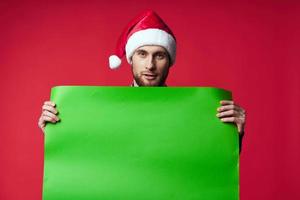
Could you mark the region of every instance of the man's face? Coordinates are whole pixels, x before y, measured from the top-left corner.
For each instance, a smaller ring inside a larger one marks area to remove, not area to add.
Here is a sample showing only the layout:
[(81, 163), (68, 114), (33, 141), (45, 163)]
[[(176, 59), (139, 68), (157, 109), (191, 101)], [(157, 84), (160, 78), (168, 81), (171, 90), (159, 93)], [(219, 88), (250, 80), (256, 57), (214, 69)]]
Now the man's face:
[(169, 72), (170, 62), (169, 57), (167, 52), (164, 47), (153, 45), (146, 45), (148, 46), (143, 46), (137, 49), (134, 53), (132, 57), (132, 71), (134, 79), (139, 86), (160, 86), (164, 85)]

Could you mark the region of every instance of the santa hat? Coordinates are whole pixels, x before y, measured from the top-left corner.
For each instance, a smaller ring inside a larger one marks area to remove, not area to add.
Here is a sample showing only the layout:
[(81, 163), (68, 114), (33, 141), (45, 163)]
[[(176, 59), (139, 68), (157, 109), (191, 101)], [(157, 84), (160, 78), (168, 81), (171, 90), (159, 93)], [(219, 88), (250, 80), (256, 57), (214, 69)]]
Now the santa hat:
[(175, 62), (176, 52), (176, 39), (174, 35), (170, 29), (157, 14), (153, 11), (147, 10), (132, 20), (125, 28), (123, 32), (119, 38), (115, 51), (115, 55), (111, 55), (109, 58), (109, 65), (111, 69), (117, 69), (121, 64), (121, 60), (124, 55), (126, 55), (127, 63), (131, 63), (132, 56), (136, 49), (142, 46), (147, 45), (158, 45), (164, 47), (168, 53), (170, 57), (171, 65)]

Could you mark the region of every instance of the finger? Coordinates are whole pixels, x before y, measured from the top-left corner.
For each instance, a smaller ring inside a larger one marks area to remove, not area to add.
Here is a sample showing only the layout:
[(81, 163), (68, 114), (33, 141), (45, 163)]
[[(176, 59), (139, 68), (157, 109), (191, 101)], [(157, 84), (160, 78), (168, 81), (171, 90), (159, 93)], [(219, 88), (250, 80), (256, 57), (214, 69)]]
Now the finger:
[(232, 116), (239, 117), (245, 117), (245, 112), (241, 109), (236, 109), (233, 105), (229, 105), (227, 106), (223, 106), (219, 108), (218, 107), (218, 112), (217, 117), (229, 116), (231, 115), (226, 115), (232, 113)]
[(245, 110), (243, 108), (236, 104), (234, 104), (234, 109), (243, 113), (245, 113)]
[(221, 118), (228, 117), (236, 117), (240, 114), (236, 111), (234, 110), (227, 110), (229, 111), (224, 111), (217, 114), (217, 117)]
[(242, 126), (238, 124), (237, 126), (238, 130), (238, 133), (241, 133), (242, 131)]
[(45, 126), (45, 122), (44, 124), (38, 126), (43, 130), (44, 131), (46, 124)]
[(59, 112), (56, 110), (57, 109), (52, 106), (47, 105), (43, 105), (42, 108), (43, 112), (44, 110), (54, 113), (52, 114), (56, 114)]
[(41, 129), (45, 128), (45, 123), (44, 123), (40, 125), (40, 128), (43, 128)]
[(219, 119), (223, 122), (230, 122), (234, 123), (238, 126), (243, 126), (243, 119), (242, 118), (234, 117), (224, 117), (226, 118), (221, 118)]
[(56, 120), (57, 121), (59, 121), (59, 118), (54, 114), (46, 110), (45, 111), (44, 110), (42, 114), (45, 116), (51, 117), (52, 118)]
[(225, 117), (227, 118), (223, 118), (219, 119), (223, 122), (228, 123), (235, 123), (236, 127), (238, 128), (238, 132), (241, 134), (243, 131), (244, 124), (243, 123), (243, 119), (235, 117)]
[(45, 127), (45, 123), (42, 118), (42, 116), (39, 118), (38, 125), (40, 128), (44, 128)]
[(42, 120), (44, 123), (47, 122), (56, 123), (56, 120), (55, 119), (45, 115), (42, 116)]
[(47, 105), (55, 107), (56, 105), (54, 102), (50, 101), (46, 101), (45, 100), (44, 105)]
[(218, 113), (219, 112), (230, 110), (234, 110), (235, 106), (233, 105), (224, 105), (226, 106), (222, 106), (217, 109)]
[(222, 106), (218, 108), (217, 109), (218, 113), (224, 112), (225, 111), (234, 110), (238, 112), (239, 113), (241, 114), (239, 115), (245, 115), (245, 111), (241, 108), (234, 105), (225, 105), (227, 106)]
[(223, 122), (235, 122), (236, 118), (235, 120), (235, 117), (227, 117), (219, 119)]
[(234, 101), (230, 100), (223, 100), (219, 102), (221, 103), (219, 104), (224, 105), (234, 105)]
[(238, 107), (241, 113), (242, 112), (245, 116), (246, 114), (246, 112), (243, 108), (239, 107)]
[(245, 114), (245, 110), (237, 104), (234, 103), (234, 101), (222, 100), (224, 101), (219, 102), (223, 105), (217, 109), (219, 111), (233, 109), (241, 112)]

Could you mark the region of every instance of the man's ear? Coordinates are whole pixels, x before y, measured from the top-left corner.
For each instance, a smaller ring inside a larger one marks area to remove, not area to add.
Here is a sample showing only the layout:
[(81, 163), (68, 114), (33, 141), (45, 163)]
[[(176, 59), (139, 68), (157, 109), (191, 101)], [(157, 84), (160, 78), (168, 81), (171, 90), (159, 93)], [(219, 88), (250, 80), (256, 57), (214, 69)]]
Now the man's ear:
[(169, 53), (167, 53), (169, 64), (169, 68), (172, 66), (171, 57)]
[(132, 62), (133, 64), (132, 59), (133, 55), (132, 54), (129, 58), (128, 64), (129, 63), (132, 67)]
[(130, 59), (129, 63), (131, 67), (133, 67), (133, 63), (132, 59)]

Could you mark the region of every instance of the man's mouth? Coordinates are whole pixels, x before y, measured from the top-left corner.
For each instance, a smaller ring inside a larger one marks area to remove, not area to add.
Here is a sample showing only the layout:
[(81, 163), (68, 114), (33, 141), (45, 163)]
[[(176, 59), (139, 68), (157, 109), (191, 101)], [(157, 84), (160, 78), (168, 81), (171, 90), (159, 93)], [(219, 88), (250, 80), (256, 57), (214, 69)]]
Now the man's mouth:
[(156, 74), (144, 73), (143, 76), (148, 80), (153, 80), (158, 76)]

